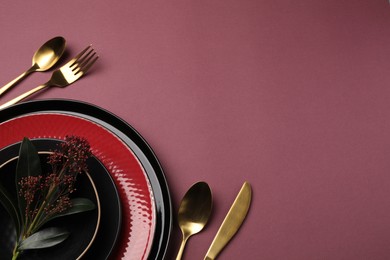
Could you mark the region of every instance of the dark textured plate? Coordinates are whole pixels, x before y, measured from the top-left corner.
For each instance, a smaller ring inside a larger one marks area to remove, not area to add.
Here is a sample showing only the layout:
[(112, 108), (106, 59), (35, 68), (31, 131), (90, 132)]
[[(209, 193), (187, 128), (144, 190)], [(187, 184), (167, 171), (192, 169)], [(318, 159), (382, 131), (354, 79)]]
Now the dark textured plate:
[[(39, 260), (37, 259), (53, 259), (65, 260), (72, 259), (96, 259), (96, 256), (107, 258), (116, 242), (120, 227), (121, 214), (119, 196), (113, 181), (106, 169), (94, 156), (87, 161), (89, 170), (88, 175), (79, 175), (75, 194), (72, 196), (79, 197), (85, 197), (91, 199), (98, 207), (93, 211), (71, 216), (64, 217), (48, 223), (48, 226), (65, 227), (71, 234), (68, 239), (56, 246), (47, 249), (29, 250), (20, 255), (19, 259)], [(9, 192), (15, 196), (15, 185), (14, 176), (16, 165), (16, 157), (18, 154), (20, 144), (15, 144), (5, 148), (0, 151), (0, 180), (3, 185), (8, 188)], [(4, 209), (0, 205), (0, 234), (4, 234), (0, 239), (0, 255), (6, 259), (11, 259), (13, 246), (15, 239), (13, 224)], [(50, 151), (55, 149), (59, 141), (55, 140), (41, 139), (32, 140), (38, 151)], [(42, 166), (48, 170), (47, 158), (47, 154), (40, 154)], [(99, 190), (104, 192), (104, 196), (99, 195)]]
[(112, 177), (117, 187), (122, 205), (122, 226), (117, 246), (111, 255), (112, 259), (138, 260), (143, 259), (163, 259), (167, 248), (171, 229), (172, 216), (171, 203), (168, 187), (161, 167), (153, 151), (140, 134), (124, 121), (107, 111), (92, 105), (75, 101), (63, 100), (30, 101), (0, 111), (0, 148), (4, 147), (19, 141), (25, 136), (32, 138), (51, 138), (63, 140), (66, 135), (76, 135), (85, 137), (89, 140), (93, 152), (97, 159), (101, 161)]

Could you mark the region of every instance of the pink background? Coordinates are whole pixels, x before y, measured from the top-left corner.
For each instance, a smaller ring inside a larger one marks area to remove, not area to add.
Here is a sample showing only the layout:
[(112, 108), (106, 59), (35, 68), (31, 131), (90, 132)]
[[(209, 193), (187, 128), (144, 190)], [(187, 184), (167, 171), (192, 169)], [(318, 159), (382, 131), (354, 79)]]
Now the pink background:
[[(14, 0), (0, 2), (1, 67), (0, 86), (30, 67), (33, 52), (45, 41), (59, 34), (67, 39), (67, 60), (91, 42), (101, 56), (89, 75), (66, 89), (53, 88), (34, 97), (34, 99), (62, 98), (86, 101), (107, 109), (125, 120), (137, 129), (154, 149), (164, 168), (170, 189), (175, 212), (184, 193), (195, 181), (206, 180), (214, 191), (214, 211), (206, 229), (189, 240), (183, 259), (202, 259), (218, 228), (242, 184), (246, 179), (252, 184), (253, 192), (252, 206), (245, 222), (236, 236), (220, 255), (220, 259), (390, 259), (390, 7), (386, 0), (311, 0), (291, 1), (287, 0), (161, 1), (140, 0), (104, 1), (100, 0), (66, 1), (39, 0), (31, 1)], [(35, 73), (2, 98), (3, 102), (47, 80), (51, 73)], [(167, 259), (173, 259), (178, 249), (181, 235), (175, 219)]]

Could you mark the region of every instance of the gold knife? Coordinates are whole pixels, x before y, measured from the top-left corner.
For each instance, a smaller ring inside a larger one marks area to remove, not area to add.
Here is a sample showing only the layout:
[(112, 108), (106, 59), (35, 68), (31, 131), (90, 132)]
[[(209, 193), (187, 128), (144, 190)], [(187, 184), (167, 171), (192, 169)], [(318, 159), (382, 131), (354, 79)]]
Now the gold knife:
[(241, 189), (231, 207), (220, 227), (204, 259), (205, 260), (214, 260), (217, 256), (227, 244), (236, 233), (240, 227), (244, 220), (248, 212), (251, 201), (251, 195), (252, 193), (250, 184), (245, 181)]

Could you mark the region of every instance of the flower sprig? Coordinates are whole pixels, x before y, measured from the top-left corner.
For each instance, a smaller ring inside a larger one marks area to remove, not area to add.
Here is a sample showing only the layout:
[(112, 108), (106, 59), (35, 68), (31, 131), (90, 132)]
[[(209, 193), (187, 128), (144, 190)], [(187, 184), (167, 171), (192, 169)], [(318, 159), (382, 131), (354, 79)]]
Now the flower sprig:
[(91, 155), (90, 146), (87, 140), (83, 138), (74, 136), (66, 136), (65, 142), (61, 143), (59, 149), (50, 154), (48, 162), (51, 166), (51, 172), (46, 173), (42, 173), (41, 163), (37, 152), (33, 144), (28, 138), (24, 138), (20, 148), (15, 181), (17, 193), (17, 200), (13, 199), (4, 188), (0, 184), (0, 201), (13, 219), (15, 226), (17, 240), (13, 252), (13, 259), (17, 259), (20, 254), (26, 250), (43, 248), (53, 246), (62, 242), (69, 236), (69, 232), (60, 228), (42, 228), (46, 223), (55, 218), (78, 213), (94, 209), (95, 207), (94, 203), (88, 199), (84, 198), (71, 198), (72, 193), (75, 191), (75, 184), (78, 175), (87, 170), (87, 160)]

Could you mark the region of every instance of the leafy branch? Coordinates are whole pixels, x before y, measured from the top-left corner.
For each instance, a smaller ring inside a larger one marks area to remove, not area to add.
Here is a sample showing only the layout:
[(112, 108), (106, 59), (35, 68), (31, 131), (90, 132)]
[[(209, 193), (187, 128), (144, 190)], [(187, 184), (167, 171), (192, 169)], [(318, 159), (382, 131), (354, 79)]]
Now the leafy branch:
[(60, 150), (54, 152), (50, 154), (48, 162), (53, 170), (49, 173), (42, 173), (41, 163), (37, 150), (28, 138), (24, 138), (20, 146), (18, 162), (16, 168), (15, 182), (17, 194), (17, 199), (14, 199), (0, 183), (0, 202), (10, 216), (14, 224), (17, 240), (13, 252), (13, 260), (18, 258), (21, 253), (26, 250), (50, 247), (58, 244), (65, 240), (69, 235), (67, 231), (57, 227), (43, 228), (45, 224), (53, 219), (92, 210), (96, 207), (93, 202), (86, 198), (75, 198), (71, 199), (70, 196), (75, 190), (75, 184), (78, 174), (87, 171), (87, 166), (86, 161), (91, 154), (89, 145), (86, 139), (74, 136), (66, 137), (65, 142), (60, 144)]

